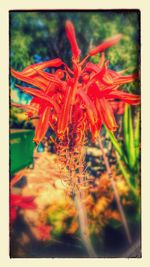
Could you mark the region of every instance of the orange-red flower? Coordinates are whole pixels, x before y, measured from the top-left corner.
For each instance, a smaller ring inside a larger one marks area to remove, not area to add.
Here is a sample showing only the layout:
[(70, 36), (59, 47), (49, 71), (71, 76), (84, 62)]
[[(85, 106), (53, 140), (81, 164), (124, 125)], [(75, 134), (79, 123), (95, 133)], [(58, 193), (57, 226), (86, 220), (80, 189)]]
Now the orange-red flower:
[[(90, 50), (86, 58), (80, 61), (80, 50), (78, 46), (74, 27), (71, 21), (66, 21), (66, 34), (71, 46), (72, 54), (72, 66), (71, 70), (60, 58), (29, 66), (20, 72), (11, 69), (12, 75), (16, 78), (33, 86), (32, 88), (30, 87), (17, 86), (25, 93), (30, 94), (33, 98), (29, 105), (22, 106), (22, 108), (26, 109), (29, 117), (33, 117), (36, 113), (39, 117), (39, 121), (36, 128), (34, 140), (37, 144), (42, 140), (49, 126), (53, 129), (56, 135), (56, 143), (61, 141), (64, 145), (68, 144), (69, 148), (72, 149), (78, 143), (83, 141), (86, 132), (90, 131), (93, 139), (97, 136), (104, 123), (109, 130), (114, 131), (117, 127), (117, 123), (115, 119), (112, 102), (118, 100), (122, 103), (127, 103), (133, 105), (140, 104), (140, 96), (128, 93), (120, 90), (121, 85), (131, 82), (138, 78), (138, 74), (122, 75), (123, 72), (117, 72), (109, 68), (109, 61), (105, 60), (104, 50), (118, 43), (121, 38), (120, 34), (105, 41), (94, 49)], [(100, 59), (98, 64), (87, 62), (88, 58), (98, 53), (101, 53)], [(44, 71), (45, 68), (50, 68), (53, 67), (57, 68), (56, 72), (52, 74)]]
[(51, 235), (52, 226), (48, 225), (47, 225), (42, 224), (36, 227), (35, 228), (37, 240), (38, 239), (42, 241), (49, 241), (51, 237), (50, 233)]
[(36, 203), (35, 205), (34, 198), (31, 196), (23, 196), (15, 194), (11, 194), (10, 197), (10, 221), (12, 224), (15, 220), (17, 216), (17, 213), (19, 209), (35, 209), (36, 207)]

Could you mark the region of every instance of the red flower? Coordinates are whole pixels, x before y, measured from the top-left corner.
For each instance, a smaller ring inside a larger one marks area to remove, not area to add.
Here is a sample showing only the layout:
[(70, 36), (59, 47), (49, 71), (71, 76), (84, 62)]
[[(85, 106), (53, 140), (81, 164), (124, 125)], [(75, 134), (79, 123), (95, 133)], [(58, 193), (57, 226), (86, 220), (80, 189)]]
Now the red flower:
[(48, 225), (39, 225), (41, 226), (37, 226), (36, 229), (36, 233), (37, 239), (41, 240), (42, 241), (46, 241), (50, 240), (50, 235), (52, 228), (52, 226)]
[[(104, 50), (117, 43), (121, 38), (120, 34), (107, 40), (89, 52), (87, 57), (80, 62), (79, 63), (80, 50), (77, 43), (74, 27), (71, 21), (66, 21), (66, 33), (71, 46), (72, 54), (72, 70), (60, 59), (55, 59), (42, 63), (32, 65), (20, 72), (18, 72), (12, 69), (11, 72), (14, 77), (27, 83), (32, 85), (36, 88), (18, 86), (22, 91), (33, 96), (33, 98), (30, 104), (22, 106), (22, 108), (26, 109), (29, 117), (33, 117), (36, 113), (39, 117), (39, 121), (36, 128), (34, 140), (37, 144), (42, 140), (49, 126), (53, 129), (56, 135), (56, 143), (61, 143), (64, 147), (69, 145), (69, 149), (75, 149), (75, 145), (79, 144), (83, 144), (86, 131), (90, 131), (93, 139), (97, 136), (103, 124), (112, 131), (116, 130), (117, 124), (114, 114), (112, 102), (118, 100), (122, 103), (126, 103), (135, 105), (140, 103), (140, 96), (121, 91), (119, 86), (133, 81), (138, 78), (138, 74), (125, 75), (127, 76), (122, 75), (123, 71), (119, 72), (109, 69), (109, 61), (105, 61), (105, 56), (102, 52), (98, 65), (87, 61), (88, 58)], [(54, 74), (48, 73), (43, 70), (48, 67), (59, 67)]]
[(36, 207), (36, 203), (35, 205), (34, 198), (31, 196), (23, 196), (15, 194), (11, 194), (10, 197), (10, 221), (12, 224), (15, 220), (17, 216), (17, 211), (20, 209), (35, 209)]

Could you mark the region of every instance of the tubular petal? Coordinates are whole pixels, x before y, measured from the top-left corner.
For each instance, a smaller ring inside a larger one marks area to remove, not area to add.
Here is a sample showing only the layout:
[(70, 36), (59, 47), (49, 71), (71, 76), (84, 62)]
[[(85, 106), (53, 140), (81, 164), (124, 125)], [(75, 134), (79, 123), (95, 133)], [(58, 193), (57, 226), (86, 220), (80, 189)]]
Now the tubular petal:
[(88, 95), (85, 94), (83, 90), (82, 92), (81, 88), (79, 91), (78, 89), (77, 95), (79, 95), (84, 103), (86, 107), (88, 116), (90, 121), (92, 125), (94, 125), (97, 123), (98, 115), (97, 117), (97, 112), (93, 102), (91, 100), (88, 96)]
[(97, 54), (110, 47), (118, 43), (122, 37), (122, 34), (119, 34), (115, 36), (106, 40), (98, 46), (93, 49), (89, 52), (89, 55), (92, 56)]
[(46, 72), (41, 71), (37, 71), (38, 74), (40, 75), (49, 82), (51, 82), (61, 87), (62, 89), (63, 87), (63, 82), (58, 79), (57, 76)]
[(119, 85), (128, 83), (132, 82), (137, 79), (138, 79), (139, 76), (138, 73), (133, 74), (124, 76), (120, 76), (118, 79), (114, 80), (115, 85), (116, 84), (120, 84)]
[(100, 72), (98, 72), (94, 75), (93, 76), (91, 79), (91, 81), (92, 81), (96, 82), (97, 80), (106, 84), (107, 85), (109, 85), (109, 83), (105, 82), (104, 79), (105, 75), (107, 72), (109, 61), (106, 61), (103, 68), (98, 71)]
[[(40, 76), (42, 75), (35, 75), (37, 76), (33, 77), (34, 81), (41, 82), (39, 83), (43, 84), (44, 88), (47, 88), (48, 84), (49, 86), (49, 81), (48, 81), (44, 78)], [(46, 89), (45, 90), (46, 92)]]
[(33, 88), (28, 87), (24, 87), (17, 85), (18, 89), (19, 88), (26, 93), (32, 95), (30, 96), (34, 96), (44, 100), (51, 104), (55, 109), (57, 113), (58, 113), (60, 109), (58, 104), (52, 99), (48, 96), (43, 94), (41, 91)]
[(11, 102), (11, 104), (12, 106), (20, 108), (21, 109), (29, 111), (27, 112), (36, 113), (38, 111), (37, 107), (34, 107), (34, 106), (30, 104), (26, 105), (19, 104)]
[(71, 21), (69, 20), (67, 20), (66, 23), (66, 34), (69, 41), (71, 45), (71, 48), (73, 56), (76, 60), (79, 57), (81, 52), (78, 46), (76, 38), (75, 30), (73, 25)]
[(72, 96), (73, 90), (71, 87), (67, 87), (69, 88), (67, 89), (65, 97), (63, 106), (62, 107), (62, 112), (60, 113), (60, 117), (58, 119), (58, 135), (63, 135), (67, 127), (69, 119), (70, 113), (70, 109), (72, 100)]
[(100, 109), (103, 118), (103, 122), (107, 127), (109, 130), (114, 131), (115, 131), (118, 126), (117, 125), (114, 115), (112, 108), (109, 102), (104, 98), (102, 99), (97, 100), (100, 102), (100, 107), (101, 111)]
[(109, 92), (113, 91), (112, 90), (108, 88), (108, 89), (101, 90), (100, 86), (99, 86), (95, 83), (93, 84), (89, 87), (87, 91), (87, 95), (92, 99), (93, 97), (93, 99), (97, 98), (101, 98), (105, 97), (105, 94), (106, 96)]
[(108, 69), (107, 73), (112, 77), (110, 78), (117, 79), (115, 78), (120, 78), (120, 74), (117, 72), (113, 70)]
[(102, 115), (101, 111), (100, 102), (99, 103), (98, 99), (96, 99), (95, 103), (98, 116), (98, 125), (99, 131), (101, 129), (102, 125), (103, 118)]
[(89, 71), (89, 72), (93, 71), (97, 73), (98, 71), (99, 73), (100, 68), (95, 64), (91, 63), (93, 62), (88, 62), (85, 67), (84, 70), (85, 71)]
[(140, 96), (138, 95), (133, 94), (124, 92), (122, 91), (116, 90), (118, 91), (113, 91), (109, 93), (109, 94), (105, 96), (108, 99), (119, 99), (127, 103), (132, 105), (136, 105), (140, 103)]
[(46, 88), (41, 82), (37, 81), (36, 80), (25, 76), (19, 72), (18, 72), (11, 68), (11, 72), (12, 76), (13, 76), (18, 79), (27, 83), (35, 86), (44, 91), (45, 91)]
[(51, 108), (50, 107), (46, 107), (44, 110), (43, 114), (41, 114), (41, 116), (36, 127), (35, 131), (35, 135), (33, 141), (37, 143), (38, 144), (39, 144), (45, 135), (47, 131), (49, 126), (49, 122), (50, 110)]
[(20, 72), (23, 74), (28, 77), (29, 76), (35, 75), (38, 70), (42, 70), (46, 68), (55, 67), (61, 67), (59, 66), (63, 65), (63, 63), (61, 59), (60, 58), (56, 58), (56, 59), (51, 60), (35, 64), (33, 64), (29, 66), (22, 71)]
[(105, 60), (105, 55), (103, 51), (100, 58), (100, 59), (98, 63), (98, 67), (101, 68), (103, 67)]

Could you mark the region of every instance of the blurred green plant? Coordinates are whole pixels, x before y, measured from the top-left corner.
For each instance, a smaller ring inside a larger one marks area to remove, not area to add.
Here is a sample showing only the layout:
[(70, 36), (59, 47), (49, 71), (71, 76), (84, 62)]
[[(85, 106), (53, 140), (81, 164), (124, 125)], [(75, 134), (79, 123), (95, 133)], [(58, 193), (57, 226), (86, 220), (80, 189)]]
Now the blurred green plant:
[(11, 107), (10, 115), (10, 119), (9, 124), (10, 122), (10, 128), (19, 129), (33, 129), (34, 127), (32, 123), (32, 121), (27, 121), (26, 118), (25, 114), (22, 110), (15, 107)]
[(106, 128), (106, 130), (113, 145), (115, 150), (117, 162), (120, 169), (124, 177), (132, 192), (135, 196), (139, 195), (140, 183), (139, 185), (140, 159), (140, 110), (138, 110), (133, 120), (134, 116), (132, 108), (128, 105), (126, 105), (125, 108), (123, 119), (123, 140), (119, 142), (116, 138), (115, 135)]

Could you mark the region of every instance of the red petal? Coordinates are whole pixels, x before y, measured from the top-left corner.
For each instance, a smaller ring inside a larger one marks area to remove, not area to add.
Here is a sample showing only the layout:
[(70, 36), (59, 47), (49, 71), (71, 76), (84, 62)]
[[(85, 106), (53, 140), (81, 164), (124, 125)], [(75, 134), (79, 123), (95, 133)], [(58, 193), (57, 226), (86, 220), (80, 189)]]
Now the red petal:
[(119, 99), (126, 103), (134, 105), (136, 105), (140, 103), (140, 96), (138, 95), (132, 94), (117, 90), (118, 91), (113, 91), (109, 93), (109, 94), (105, 96), (108, 99)]
[(43, 114), (41, 114), (41, 116), (36, 127), (35, 134), (33, 141), (37, 143), (38, 144), (39, 144), (45, 135), (48, 129), (49, 123), (50, 109), (51, 109), (50, 107), (46, 107), (44, 110)]
[(32, 105), (31, 106), (31, 102), (29, 105), (25, 105), (14, 103), (12, 101), (11, 105), (15, 107), (17, 107), (21, 109), (27, 110), (29, 112), (36, 113), (38, 111), (37, 107), (36, 107)]
[(56, 59), (51, 60), (35, 64), (33, 64), (29, 66), (22, 71), (20, 72), (23, 74), (28, 77), (29, 76), (35, 75), (37, 72), (37, 70), (41, 70), (46, 68), (55, 67), (60, 67), (63, 63), (61, 59), (60, 58), (56, 58)]
[(46, 101), (52, 105), (55, 109), (57, 113), (61, 110), (60, 109), (57, 103), (52, 99), (48, 96), (43, 94), (40, 90), (28, 87), (25, 87), (17, 85), (18, 89), (19, 88), (24, 92), (31, 95), (32, 96), (34, 96)]
[(96, 72), (96, 73), (100, 71), (100, 69), (97, 65), (90, 62), (88, 62), (85, 67), (84, 70), (85, 71), (90, 71), (91, 72), (92, 71)]
[(63, 88), (63, 82), (58, 79), (57, 76), (46, 72), (41, 71), (37, 71), (38, 74), (42, 76), (42, 77), (48, 81), (48, 85), (50, 82), (55, 84), (59, 86), (61, 88)]
[(94, 104), (89, 97), (85, 94), (83, 90), (78, 90), (77, 94), (81, 97), (82, 100), (85, 105), (87, 112), (87, 117), (89, 122), (91, 126), (91, 129), (92, 133), (94, 139), (97, 133), (97, 127), (98, 117), (96, 109)]
[[(43, 76), (42, 78), (41, 75), (35, 75), (37, 76), (33, 76), (34, 81), (40, 82), (43, 86), (44, 84), (45, 92), (46, 90), (46, 89), (49, 85), (50, 81), (46, 80)], [(37, 72), (38, 74), (38, 71)]]
[(31, 209), (36, 208), (36, 206), (34, 202), (34, 197), (32, 196), (23, 196), (15, 194), (11, 194), (10, 199), (11, 208), (12, 207), (18, 207), (22, 208)]
[(103, 119), (101, 111), (100, 102), (98, 100), (97, 98), (95, 104), (98, 116), (98, 125), (99, 131), (101, 129), (102, 125)]
[(16, 78), (20, 80), (33, 85), (44, 91), (45, 91), (46, 87), (43, 85), (44, 84), (40, 82), (35, 79), (30, 78), (25, 76), (19, 72), (18, 72), (13, 69), (11, 69), (11, 74)]
[(110, 70), (109, 68), (108, 73), (113, 79), (117, 78), (121, 78), (120, 77), (119, 73), (113, 70)]
[(99, 81), (105, 85), (108, 86), (112, 84), (112, 81), (108, 80), (107, 75), (109, 61), (106, 61), (104, 67), (101, 69), (100, 70), (98, 73), (94, 74), (92, 78), (91, 79), (91, 84), (92, 84), (94, 80), (94, 82)]
[(101, 52), (106, 49), (118, 43), (120, 40), (122, 36), (123, 35), (119, 34), (113, 37), (108, 39), (101, 44), (90, 51), (89, 54), (91, 56), (96, 55), (96, 54)]
[(65, 99), (64, 103), (62, 107), (62, 113), (61, 111), (60, 116), (58, 120), (58, 134), (61, 138), (62, 137), (67, 127), (69, 119), (70, 113), (70, 109), (72, 101), (73, 88), (72, 87), (68, 87), (67, 92), (66, 90), (66, 94), (64, 98)]
[(114, 83), (119, 85), (128, 83), (132, 82), (137, 79), (138, 79), (139, 76), (138, 73), (134, 73), (136, 74), (133, 74), (125, 76), (121, 76), (117, 79), (114, 81)]
[(100, 111), (102, 115), (103, 121), (103, 122), (109, 130), (114, 131), (116, 130), (117, 126), (117, 125), (113, 112), (112, 108), (109, 102), (104, 98), (102, 99), (100, 99), (98, 100), (100, 104)]
[(22, 198), (22, 196), (20, 195), (15, 194), (11, 194), (10, 197), (10, 205), (13, 206), (18, 206)]
[(96, 82), (97, 80), (102, 81), (103, 81), (103, 78), (107, 70), (107, 66), (105, 62), (105, 66), (100, 70), (99, 71), (99, 72), (93, 75), (91, 79), (91, 82), (94, 82), (92, 81)]
[(99, 68), (102, 68), (104, 64), (105, 60), (105, 56), (104, 52), (102, 52), (98, 65)]
[(78, 46), (76, 38), (75, 30), (73, 25), (71, 21), (69, 20), (67, 20), (66, 23), (66, 34), (69, 41), (71, 45), (72, 53), (74, 58), (77, 59), (80, 55), (81, 52)]

